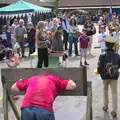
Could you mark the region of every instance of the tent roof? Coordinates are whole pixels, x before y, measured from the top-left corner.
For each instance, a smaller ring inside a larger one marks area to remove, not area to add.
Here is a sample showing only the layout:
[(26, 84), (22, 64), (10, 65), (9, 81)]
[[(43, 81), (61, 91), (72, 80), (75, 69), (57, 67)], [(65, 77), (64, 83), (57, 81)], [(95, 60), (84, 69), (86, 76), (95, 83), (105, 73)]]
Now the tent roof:
[(34, 12), (47, 13), (51, 11), (51, 9), (39, 6), (35, 5), (25, 1), (21, 0), (18, 1), (8, 6), (1, 8), (0, 9), (0, 15), (16, 14), (20, 14), (25, 13)]

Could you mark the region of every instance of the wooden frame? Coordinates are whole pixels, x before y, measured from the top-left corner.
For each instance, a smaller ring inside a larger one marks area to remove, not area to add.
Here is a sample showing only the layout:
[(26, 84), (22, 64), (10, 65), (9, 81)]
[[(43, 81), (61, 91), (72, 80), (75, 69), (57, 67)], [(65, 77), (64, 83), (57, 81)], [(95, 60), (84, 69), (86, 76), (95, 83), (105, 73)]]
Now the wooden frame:
[[(33, 61), (32, 63), (33, 57), (37, 57), (38, 56), (37, 53), (38, 55), (37, 51), (35, 52), (34, 53), (30, 55), (30, 60), (31, 68), (35, 68), (33, 66)], [(64, 53), (62, 52), (58, 53), (60, 52), (56, 53), (50, 53), (49, 57), (50, 56), (57, 57), (62, 57), (63, 59)], [(62, 66), (63, 64), (66, 68), (67, 66), (67, 57), (64, 61), (62, 58)]]
[[(3, 100), (4, 116), (4, 120), (8, 120), (8, 102), (9, 102), (12, 108), (17, 120), (20, 120), (20, 116), (18, 111), (15, 105), (11, 96), (12, 95), (11, 88), (12, 84), (16, 82), (17, 80), (21, 78), (24, 79), (40, 74), (44, 74), (46, 73), (55, 75), (61, 77), (65, 79), (69, 79), (69, 78), (74, 80), (77, 85), (77, 88), (75, 90), (71, 91), (66, 91), (60, 94), (62, 96), (87, 96), (87, 105), (86, 120), (92, 120), (92, 89), (91, 82), (87, 82), (87, 76), (86, 67), (82, 67), (80, 68), (52, 68), (44, 69), (30, 68), (6, 69), (2, 69), (1, 72), (2, 77), (3, 93), (4, 93)], [(25, 93), (18, 93), (23, 95)]]

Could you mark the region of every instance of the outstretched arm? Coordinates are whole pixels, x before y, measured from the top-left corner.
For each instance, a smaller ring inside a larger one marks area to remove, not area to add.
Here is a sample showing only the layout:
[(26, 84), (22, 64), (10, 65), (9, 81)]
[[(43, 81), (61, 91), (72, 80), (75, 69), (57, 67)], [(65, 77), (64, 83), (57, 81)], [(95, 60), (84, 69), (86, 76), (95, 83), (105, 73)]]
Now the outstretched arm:
[(13, 93), (17, 93), (21, 91), (26, 91), (27, 88), (29, 83), (27, 82), (30, 80), (26, 79), (26, 80), (19, 79), (19, 81), (18, 81), (12, 85), (11, 90)]

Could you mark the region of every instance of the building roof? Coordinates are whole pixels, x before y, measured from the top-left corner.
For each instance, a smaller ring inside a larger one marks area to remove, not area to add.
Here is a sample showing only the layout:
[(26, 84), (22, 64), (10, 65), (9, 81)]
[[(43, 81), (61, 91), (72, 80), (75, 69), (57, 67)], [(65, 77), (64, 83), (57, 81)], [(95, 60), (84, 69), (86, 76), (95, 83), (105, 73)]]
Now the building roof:
[[(109, 6), (109, 0), (59, 0), (59, 7), (62, 7), (60, 8), (65, 7), (94, 7), (97, 6), (95, 7), (103, 6), (101, 7), (105, 6)], [(113, 0), (113, 6), (120, 6), (120, 0)]]
[[(29, 2), (36, 5), (35, 5), (44, 6), (44, 7), (54, 7), (54, 5), (50, 3), (47, 2), (40, 2), (38, 0), (25, 0), (26, 2)], [(17, 1), (17, 0), (2, 0), (2, 2), (0, 2), (0, 4), (11, 4)], [(1, 1), (1, 0), (0, 0)]]

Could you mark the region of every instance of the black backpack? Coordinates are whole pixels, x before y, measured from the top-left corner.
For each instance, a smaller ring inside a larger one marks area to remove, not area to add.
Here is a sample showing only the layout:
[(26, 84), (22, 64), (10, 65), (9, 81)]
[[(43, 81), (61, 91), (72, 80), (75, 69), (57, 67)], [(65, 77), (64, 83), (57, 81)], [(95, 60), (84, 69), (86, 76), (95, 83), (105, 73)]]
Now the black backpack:
[(111, 57), (113, 58), (111, 59), (110, 60), (107, 53), (105, 53), (104, 58), (104, 69), (103, 67), (104, 76), (113, 77), (118, 75), (119, 73), (118, 74), (119, 64), (119, 55), (115, 54), (117, 55), (113, 57), (115, 58)]

